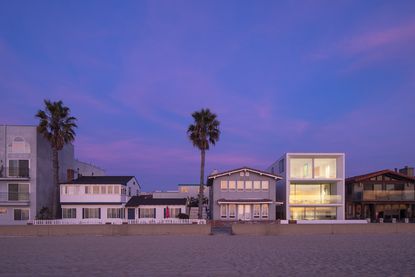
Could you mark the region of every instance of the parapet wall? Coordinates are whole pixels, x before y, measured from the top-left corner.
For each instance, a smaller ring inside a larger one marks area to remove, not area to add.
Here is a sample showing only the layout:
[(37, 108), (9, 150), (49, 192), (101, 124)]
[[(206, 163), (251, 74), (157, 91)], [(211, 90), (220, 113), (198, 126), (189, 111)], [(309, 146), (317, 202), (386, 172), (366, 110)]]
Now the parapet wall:
[(107, 225), (102, 225), (16, 225), (0, 226), (0, 236), (53, 236), (88, 235), (118, 236), (129, 235), (209, 235), (211, 232), (211, 226), (208, 224), (193, 224), (189, 225), (179, 224), (139, 224)]
[(324, 235), (333, 234), (391, 234), (395, 233), (402, 234), (415, 234), (415, 224), (402, 224), (396, 223), (398, 224), (287, 224), (232, 224), (232, 233), (235, 235), (296, 235), (319, 234), (326, 234)]

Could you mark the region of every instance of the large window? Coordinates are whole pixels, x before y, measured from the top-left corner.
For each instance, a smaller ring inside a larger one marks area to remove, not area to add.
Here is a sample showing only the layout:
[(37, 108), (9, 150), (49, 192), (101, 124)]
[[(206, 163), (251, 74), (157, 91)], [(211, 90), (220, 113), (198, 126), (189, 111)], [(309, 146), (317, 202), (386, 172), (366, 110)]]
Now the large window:
[(335, 207), (291, 207), (290, 210), (290, 219), (295, 220), (335, 220), (337, 217), (337, 212)]
[(245, 190), (247, 191), (251, 191), (252, 189), (252, 181), (245, 181)]
[(237, 181), (237, 190), (239, 191), (243, 191), (244, 189), (244, 181)]
[(226, 180), (222, 180), (220, 183), (220, 187), (222, 191), (227, 191), (228, 187), (227, 181)]
[(181, 208), (169, 208), (170, 218), (174, 218), (178, 217), (178, 216), (181, 212)]
[(8, 184), (8, 200), (11, 201), (28, 201), (29, 199), (29, 184)]
[(269, 181), (262, 181), (262, 190), (267, 191), (268, 191), (269, 187)]
[(86, 219), (91, 218), (100, 219), (101, 217), (101, 215), (100, 208), (83, 208), (83, 218)]
[(229, 218), (233, 219), (236, 218), (236, 205), (234, 204), (229, 204)]
[(326, 183), (324, 184), (290, 184), (290, 198), (289, 203), (294, 204), (332, 204), (337, 203), (341, 200), (341, 196), (337, 195), (332, 195), (334, 188), (333, 184)]
[(29, 220), (29, 209), (14, 209), (14, 220)]
[(124, 209), (122, 208), (107, 208), (107, 218), (125, 218), (124, 213)]
[(9, 150), (8, 148), (9, 153), (26, 153), (26, 154), (30, 153), (30, 145), (26, 142), (25, 142), (24, 138), (20, 137), (15, 137), (12, 143), (10, 144), (9, 145)]
[(290, 177), (293, 178), (312, 178), (312, 159), (310, 158), (292, 158), (290, 161)]
[(256, 219), (260, 218), (261, 211), (260, 206), (259, 204), (255, 204), (253, 207), (253, 215), (254, 219)]
[(261, 181), (255, 181), (253, 182), (254, 186), (254, 190), (257, 191), (261, 190)]
[(9, 160), (9, 169), (8, 173), (10, 177), (25, 177), (25, 178), (29, 177), (29, 160)]
[(229, 181), (229, 190), (231, 191), (235, 191), (236, 189), (236, 181)]
[(262, 204), (262, 218), (268, 218), (269, 216), (269, 205), (267, 204)]
[(140, 208), (139, 211), (139, 218), (156, 218), (156, 209), (154, 208)]
[(76, 208), (62, 208), (62, 218), (76, 218)]
[(324, 158), (326, 159), (321, 158), (317, 158), (315, 159), (314, 160), (314, 178), (336, 178), (336, 159), (332, 158)]
[(227, 216), (227, 212), (226, 205), (220, 205), (220, 214), (221, 218), (226, 218)]

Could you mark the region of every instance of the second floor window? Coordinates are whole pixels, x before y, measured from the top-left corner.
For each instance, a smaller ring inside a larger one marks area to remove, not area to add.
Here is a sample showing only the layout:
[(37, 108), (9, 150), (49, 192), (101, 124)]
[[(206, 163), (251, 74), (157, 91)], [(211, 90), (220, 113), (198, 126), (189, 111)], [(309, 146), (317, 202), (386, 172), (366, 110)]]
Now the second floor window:
[(29, 160), (9, 160), (9, 169), (8, 173), (10, 177), (29, 177)]

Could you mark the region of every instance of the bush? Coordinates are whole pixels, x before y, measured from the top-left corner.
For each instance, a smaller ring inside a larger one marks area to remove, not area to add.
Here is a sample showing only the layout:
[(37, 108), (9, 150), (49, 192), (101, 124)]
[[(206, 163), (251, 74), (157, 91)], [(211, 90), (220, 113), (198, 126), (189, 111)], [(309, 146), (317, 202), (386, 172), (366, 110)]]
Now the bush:
[(177, 218), (182, 219), (189, 219), (189, 215), (182, 213), (181, 213), (177, 215)]

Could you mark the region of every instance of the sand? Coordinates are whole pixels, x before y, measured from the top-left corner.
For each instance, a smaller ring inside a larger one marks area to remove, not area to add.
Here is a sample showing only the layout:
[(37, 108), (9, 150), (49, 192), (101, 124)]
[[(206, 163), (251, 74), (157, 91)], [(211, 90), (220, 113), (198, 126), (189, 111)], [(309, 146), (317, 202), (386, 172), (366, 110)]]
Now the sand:
[(215, 236), (121, 236), (117, 237), (83, 236), (59, 237), (0, 237), (0, 276), (210, 276), (415, 276), (415, 235), (334, 235), (276, 236), (239, 236), (217, 235)]

